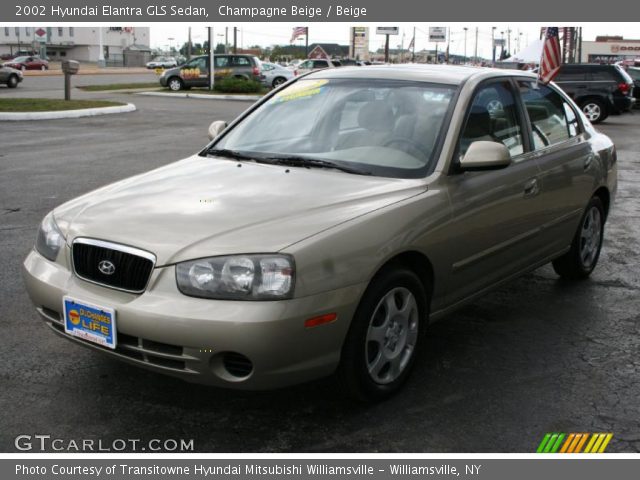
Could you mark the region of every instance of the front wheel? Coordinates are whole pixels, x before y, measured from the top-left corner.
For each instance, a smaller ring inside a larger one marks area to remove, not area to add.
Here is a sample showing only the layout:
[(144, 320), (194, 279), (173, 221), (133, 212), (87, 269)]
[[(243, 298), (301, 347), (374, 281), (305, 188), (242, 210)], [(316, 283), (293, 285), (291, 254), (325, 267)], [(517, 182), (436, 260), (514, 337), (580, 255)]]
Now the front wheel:
[(41, 66), (41, 71), (44, 71), (48, 68), (44, 65)]
[(601, 201), (598, 197), (592, 197), (584, 213), (571, 245), (570, 249), (567, 253), (553, 261), (553, 267), (557, 274), (564, 278), (573, 279), (578, 279), (587, 278), (596, 267), (599, 257), (603, 240), (605, 217), (604, 207)]
[(7, 84), (8, 88), (16, 88), (19, 82), (18, 79), (19, 78), (15, 75), (11, 75), (8, 79)]
[(374, 279), (367, 289), (355, 314), (344, 345), (338, 373), (339, 378), (345, 389), (351, 396), (359, 400), (370, 401), (381, 400), (391, 395), (401, 388), (407, 379), (415, 360), (428, 313), (428, 303), (424, 287), (415, 273), (402, 267), (383, 271)]
[(170, 90), (175, 91), (179, 91), (183, 89), (184, 87), (184, 82), (178, 77), (171, 77), (167, 83), (167, 84)]

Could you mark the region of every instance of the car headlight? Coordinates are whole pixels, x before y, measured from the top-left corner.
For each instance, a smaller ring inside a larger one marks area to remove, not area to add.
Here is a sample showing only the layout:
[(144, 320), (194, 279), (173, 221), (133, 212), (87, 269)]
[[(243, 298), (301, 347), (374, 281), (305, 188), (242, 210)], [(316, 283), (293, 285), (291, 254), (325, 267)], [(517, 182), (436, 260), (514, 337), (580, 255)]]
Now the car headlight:
[(62, 246), (65, 240), (54, 219), (52, 213), (49, 213), (44, 219), (41, 224), (36, 239), (36, 250), (43, 256), (51, 261), (55, 261)]
[(184, 294), (204, 298), (234, 300), (277, 300), (291, 298), (293, 293), (294, 277), (294, 262), (292, 256), (279, 254), (262, 254), (260, 255), (240, 255), (213, 257), (180, 263), (176, 267), (176, 279), (179, 290)]

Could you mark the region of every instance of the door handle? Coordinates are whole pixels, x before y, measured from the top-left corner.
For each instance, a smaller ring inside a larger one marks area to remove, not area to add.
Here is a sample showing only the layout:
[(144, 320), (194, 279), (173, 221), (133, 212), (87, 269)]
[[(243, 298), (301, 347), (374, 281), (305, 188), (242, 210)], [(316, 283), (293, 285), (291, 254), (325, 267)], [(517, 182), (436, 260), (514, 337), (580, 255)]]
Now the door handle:
[(531, 197), (536, 196), (539, 192), (539, 184), (537, 178), (533, 178), (525, 183), (524, 188), (524, 197)]

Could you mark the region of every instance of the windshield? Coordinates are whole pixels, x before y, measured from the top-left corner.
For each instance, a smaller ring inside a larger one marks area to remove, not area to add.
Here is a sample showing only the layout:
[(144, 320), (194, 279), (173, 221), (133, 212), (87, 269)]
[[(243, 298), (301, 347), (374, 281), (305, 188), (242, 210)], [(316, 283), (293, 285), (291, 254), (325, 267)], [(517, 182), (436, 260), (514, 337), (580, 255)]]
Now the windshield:
[(271, 97), (213, 146), (217, 150), (229, 150), (255, 158), (294, 157), (326, 161), (369, 172), (374, 175), (404, 178), (417, 178), (425, 175), (434, 160), (435, 152), (456, 88), (452, 86), (409, 81), (358, 79), (302, 79)]
[(19, 63), (27, 61), (28, 57), (23, 56), (21, 57), (17, 57), (12, 60), (14, 62)]

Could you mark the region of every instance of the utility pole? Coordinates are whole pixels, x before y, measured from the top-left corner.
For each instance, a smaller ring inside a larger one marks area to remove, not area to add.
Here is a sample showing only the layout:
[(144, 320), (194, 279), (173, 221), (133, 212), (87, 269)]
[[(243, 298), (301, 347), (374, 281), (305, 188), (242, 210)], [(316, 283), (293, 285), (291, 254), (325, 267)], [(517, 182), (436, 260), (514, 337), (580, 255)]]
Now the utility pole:
[(577, 61), (578, 63), (582, 63), (582, 27), (578, 27), (578, 56)]
[(187, 60), (189, 60), (191, 59), (192, 51), (192, 38), (191, 33), (191, 31), (192, 33), (191, 26), (188, 29), (188, 35), (187, 54)]
[(233, 53), (236, 54), (237, 52), (237, 27), (233, 27)]
[(224, 53), (227, 54), (228, 52), (228, 27), (229, 26), (225, 27), (225, 42)]
[(510, 40), (511, 38), (511, 30), (509, 27), (507, 30), (508, 39), (507, 42), (508, 42), (507, 49), (508, 54), (511, 55), (512, 55)]
[(385, 63), (388, 63), (389, 61), (389, 34), (386, 34), (385, 37)]
[(215, 84), (214, 65), (214, 46), (213, 44), (214, 40), (214, 36), (213, 27), (209, 26), (208, 29), (209, 51), (209, 90), (213, 92)]
[(464, 62), (466, 65), (467, 61), (467, 32), (468, 28), (466, 27), (464, 27)]
[[(415, 54), (416, 34), (416, 28), (414, 25), (413, 31), (412, 58), (412, 63), (415, 63)], [(437, 62), (437, 42), (436, 44), (436, 64)]]
[(491, 39), (492, 45), (492, 64), (495, 65), (496, 60), (496, 56), (495, 37), (495, 32), (496, 28), (495, 25), (492, 29), (491, 35), (492, 35)]
[(477, 62), (478, 56), (478, 27), (476, 27), (475, 30), (475, 40), (474, 57), (474, 61)]

